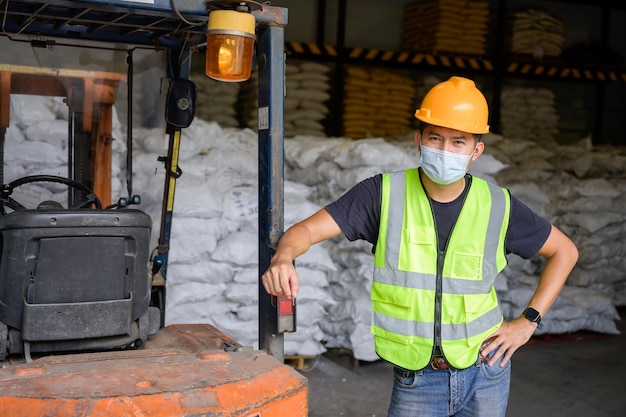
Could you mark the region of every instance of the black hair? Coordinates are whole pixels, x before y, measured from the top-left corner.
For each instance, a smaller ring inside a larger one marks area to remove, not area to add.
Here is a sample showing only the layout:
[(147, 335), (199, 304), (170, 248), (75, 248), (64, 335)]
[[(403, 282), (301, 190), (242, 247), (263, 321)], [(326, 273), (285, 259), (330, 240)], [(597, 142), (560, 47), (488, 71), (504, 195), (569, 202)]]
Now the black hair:
[[(418, 119), (418, 129), (421, 135), (425, 129), (429, 126), (431, 126), (431, 124), (422, 121)], [(481, 134), (472, 134), (477, 143), (481, 141), (483, 135)]]

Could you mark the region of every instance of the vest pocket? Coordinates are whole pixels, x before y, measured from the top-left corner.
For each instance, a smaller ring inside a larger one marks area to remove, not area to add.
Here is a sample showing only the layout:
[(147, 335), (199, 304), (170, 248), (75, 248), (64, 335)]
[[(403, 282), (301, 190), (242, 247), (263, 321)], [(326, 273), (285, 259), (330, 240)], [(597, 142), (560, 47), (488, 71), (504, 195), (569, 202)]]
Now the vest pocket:
[(414, 297), (411, 290), (406, 288), (393, 285), (378, 283), (374, 282), (372, 286), (371, 293), (371, 297), (373, 310), (378, 312), (387, 316), (403, 319), (409, 319), (415, 303)]
[(462, 296), (463, 300), (465, 315), (465, 322), (470, 323), (485, 314), (485, 307), (490, 306), (491, 303), (490, 294), (467, 294)]
[(428, 245), (433, 246), (436, 241), (435, 230), (433, 227), (416, 226), (412, 226), (404, 229), (404, 233), (408, 238), (409, 243), (419, 245)]
[(482, 280), (483, 256), (478, 254), (472, 254), (457, 252), (452, 253), (452, 263), (451, 276), (452, 278), (469, 280)]
[(487, 294), (471, 294), (463, 296), (465, 315), (465, 326), (466, 336), (468, 339), (468, 343), (479, 345), (489, 333), (496, 330), (498, 325), (502, 322), (502, 316), (497, 301), (497, 297), (494, 290)]
[(387, 331), (379, 327), (374, 324), (371, 328), (371, 333), (375, 336), (386, 340), (392, 342), (402, 345), (407, 345), (411, 344), (410, 342), (410, 338), (406, 336)]
[(387, 285), (375, 283), (372, 286), (372, 334), (397, 343), (405, 345), (411, 344), (410, 337), (417, 336), (419, 323), (415, 314), (415, 304), (416, 296), (415, 292), (406, 290), (398, 291), (398, 287), (391, 285)]

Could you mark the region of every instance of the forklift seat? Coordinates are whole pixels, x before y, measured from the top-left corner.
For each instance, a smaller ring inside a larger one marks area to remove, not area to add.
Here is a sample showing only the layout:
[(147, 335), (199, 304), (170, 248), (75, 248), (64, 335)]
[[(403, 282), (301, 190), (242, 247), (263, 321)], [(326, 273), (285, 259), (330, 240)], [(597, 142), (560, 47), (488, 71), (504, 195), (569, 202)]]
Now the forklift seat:
[(161, 323), (159, 310), (149, 306), (151, 294), (149, 266), (150, 238), (152, 222), (148, 215), (138, 210), (98, 210), (84, 209), (62, 210), (54, 209), (20, 210), (0, 216), (0, 327), (0, 359), (11, 353), (24, 353), (28, 361), (32, 352), (39, 352), (116, 349), (142, 345), (150, 334), (155, 333)]

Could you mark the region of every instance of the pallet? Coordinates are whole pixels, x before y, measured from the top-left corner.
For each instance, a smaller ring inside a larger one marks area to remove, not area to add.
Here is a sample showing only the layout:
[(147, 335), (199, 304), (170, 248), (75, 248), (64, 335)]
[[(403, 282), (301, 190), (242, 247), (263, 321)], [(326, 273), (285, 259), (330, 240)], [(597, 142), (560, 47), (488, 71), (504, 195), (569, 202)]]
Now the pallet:
[(284, 357), (284, 363), (289, 365), (298, 370), (306, 370), (310, 369), (313, 364), (314, 360), (320, 356), (310, 355), (290, 355)]

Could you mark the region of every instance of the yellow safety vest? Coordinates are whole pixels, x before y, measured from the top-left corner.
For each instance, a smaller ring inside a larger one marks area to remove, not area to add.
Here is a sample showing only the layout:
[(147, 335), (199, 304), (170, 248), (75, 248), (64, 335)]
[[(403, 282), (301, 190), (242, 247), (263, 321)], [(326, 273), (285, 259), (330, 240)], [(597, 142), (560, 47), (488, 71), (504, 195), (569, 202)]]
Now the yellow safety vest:
[(457, 369), (465, 369), (477, 361), (481, 343), (500, 326), (503, 320), (494, 286), (495, 277), (507, 264), (504, 243), (509, 221), (510, 197), (508, 191), (478, 178), (473, 178), (458, 218), (452, 229), (445, 251), (441, 253), (438, 248), (434, 216), (430, 202), (420, 180), (418, 168), (383, 175), (381, 215), (378, 241), (376, 247), (373, 284), (371, 294), (373, 311), (371, 328), (375, 338), (376, 351), (384, 359), (404, 368), (412, 370), (423, 369), (429, 362), (437, 340), (448, 362)]

